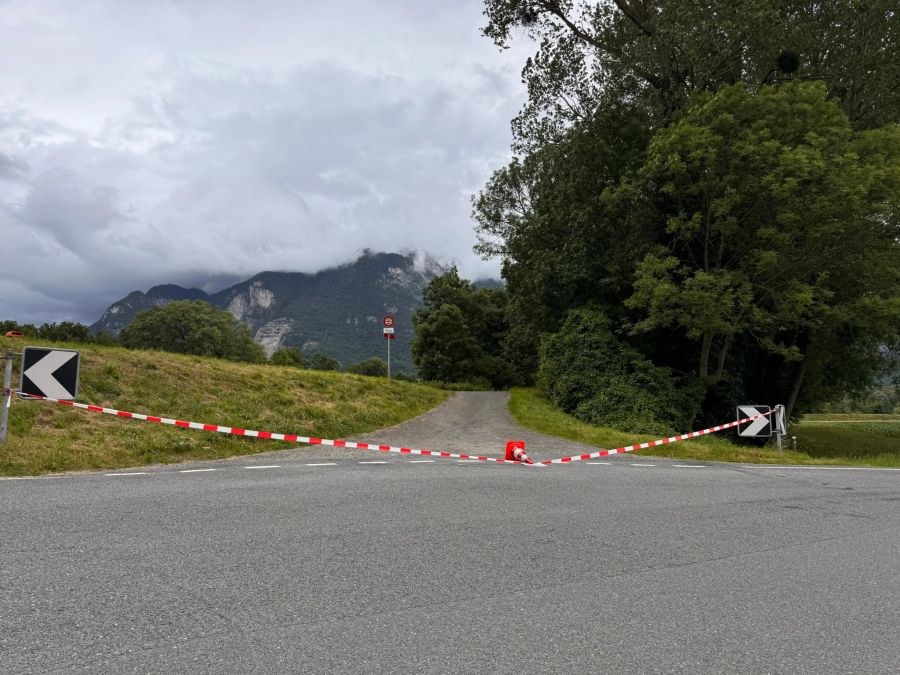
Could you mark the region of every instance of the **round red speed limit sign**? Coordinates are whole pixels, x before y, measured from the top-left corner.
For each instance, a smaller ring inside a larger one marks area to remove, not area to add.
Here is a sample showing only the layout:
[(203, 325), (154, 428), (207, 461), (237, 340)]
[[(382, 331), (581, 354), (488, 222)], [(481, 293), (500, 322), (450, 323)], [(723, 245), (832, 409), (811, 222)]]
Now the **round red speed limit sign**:
[(393, 327), (394, 323), (394, 318), (389, 315), (384, 317), (383, 322), (384, 327), (389, 327), (387, 328)]

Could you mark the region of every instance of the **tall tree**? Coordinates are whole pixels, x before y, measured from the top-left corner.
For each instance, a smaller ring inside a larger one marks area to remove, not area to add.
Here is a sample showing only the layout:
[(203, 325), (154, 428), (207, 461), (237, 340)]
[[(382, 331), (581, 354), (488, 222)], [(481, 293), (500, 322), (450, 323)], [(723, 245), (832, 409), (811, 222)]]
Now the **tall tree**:
[(821, 83), (793, 83), (777, 89), (765, 88), (753, 94), (740, 84), (700, 98), (673, 125), (658, 132), (635, 179), (623, 182), (622, 192), (642, 205), (638, 208), (664, 224), (657, 247), (638, 264), (634, 293), (625, 304), (640, 311), (634, 332), (676, 327), (698, 342), (697, 373), (701, 378), (721, 376), (735, 335), (751, 334), (764, 349), (797, 364), (821, 341), (849, 326), (875, 340), (887, 340), (900, 319), (889, 311), (900, 290), (900, 220), (896, 219), (900, 198), (900, 127), (854, 133), (848, 119)]

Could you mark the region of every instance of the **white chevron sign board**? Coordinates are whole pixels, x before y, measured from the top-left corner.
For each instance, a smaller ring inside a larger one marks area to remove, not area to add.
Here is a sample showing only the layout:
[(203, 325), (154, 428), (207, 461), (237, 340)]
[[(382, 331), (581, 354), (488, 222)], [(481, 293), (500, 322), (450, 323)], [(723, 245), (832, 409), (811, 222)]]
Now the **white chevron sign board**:
[(22, 394), (66, 400), (74, 399), (77, 394), (80, 363), (80, 353), (75, 350), (56, 349), (35, 347), (25, 347), (23, 351), (21, 389)]
[(737, 410), (737, 420), (751, 418), (760, 415), (765, 415), (749, 422), (743, 424), (738, 427), (738, 435), (742, 437), (764, 438), (772, 436), (772, 424), (771, 415), (768, 414), (771, 410), (770, 406), (758, 405), (740, 405)]

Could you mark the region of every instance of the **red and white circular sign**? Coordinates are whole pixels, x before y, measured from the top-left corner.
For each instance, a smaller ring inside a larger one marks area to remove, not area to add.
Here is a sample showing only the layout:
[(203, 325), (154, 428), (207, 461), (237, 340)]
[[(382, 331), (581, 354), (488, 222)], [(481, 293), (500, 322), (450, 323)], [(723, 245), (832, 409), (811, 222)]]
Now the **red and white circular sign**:
[(394, 323), (394, 318), (389, 315), (384, 317), (383, 322), (384, 327), (393, 327)]

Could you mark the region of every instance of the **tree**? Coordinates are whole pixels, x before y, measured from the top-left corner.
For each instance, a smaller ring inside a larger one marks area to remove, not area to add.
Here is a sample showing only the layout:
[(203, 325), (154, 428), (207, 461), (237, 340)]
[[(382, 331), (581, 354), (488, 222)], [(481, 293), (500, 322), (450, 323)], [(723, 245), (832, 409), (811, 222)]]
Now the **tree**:
[(423, 291), (424, 306), (413, 315), (416, 334), (412, 346), (413, 359), (421, 377), (426, 379), (451, 382), (474, 381), (486, 381), (495, 387), (502, 388), (517, 380), (515, 372), (507, 360), (503, 358), (504, 346), (509, 327), (506, 315), (507, 297), (505, 289), (476, 288), (472, 283), (459, 277), (457, 269), (453, 268), (445, 274), (435, 277)]
[(629, 98), (642, 100), (664, 124), (699, 91), (712, 91), (741, 82), (754, 88), (786, 81), (824, 81), (831, 96), (838, 100), (855, 128), (876, 128), (895, 121), (900, 115), (900, 17), (895, 0), (873, 0), (863, 3), (847, 0), (816, 4), (801, 0), (747, 0), (732, 3), (677, 0), (619, 0), (594, 2), (569, 0), (486, 0), (484, 33), (501, 47), (524, 29), (541, 47), (526, 63), (523, 74), (530, 99), (513, 124), (519, 150), (554, 141), (563, 129), (589, 118), (602, 102)]
[(46, 323), (38, 327), (37, 332), (37, 338), (58, 342), (91, 342), (92, 338), (90, 330), (86, 325), (69, 321), (65, 321), (58, 323)]
[[(752, 92), (741, 84), (726, 88), (714, 95), (702, 95), (677, 121), (655, 135), (642, 168), (620, 188), (638, 210), (665, 224), (656, 247), (637, 266), (633, 293), (625, 304), (639, 312), (632, 329), (636, 333), (675, 328), (699, 344), (696, 373), (702, 378), (721, 378), (735, 336), (753, 336), (762, 349), (780, 358), (802, 378), (815, 360), (819, 369), (834, 368), (829, 355), (845, 354), (832, 339), (849, 329), (874, 359), (878, 342), (889, 339), (900, 318), (892, 309), (900, 289), (900, 222), (896, 217), (900, 199), (900, 127), (855, 133), (847, 117), (821, 83), (794, 83)], [(792, 392), (780, 391), (782, 401)]]
[(367, 376), (378, 377), (387, 377), (388, 373), (387, 363), (383, 360), (377, 357), (371, 357), (361, 361), (357, 364), (351, 364), (347, 366), (346, 371), (350, 373)]
[(264, 353), (261, 347), (253, 342), (249, 329), (246, 325), (235, 322), (229, 313), (202, 301), (175, 301), (161, 307), (157, 306), (141, 311), (121, 333), (121, 342), (129, 348), (155, 349), (172, 352), (224, 358), (240, 361), (260, 362), (264, 360)]
[(270, 362), (274, 365), (289, 366), (302, 368), (306, 368), (306, 359), (300, 350), (295, 347), (287, 347), (275, 351), (270, 358)]
[(339, 362), (335, 359), (318, 351), (310, 358), (309, 367), (312, 370), (327, 371), (334, 371), (339, 370), (340, 366)]

